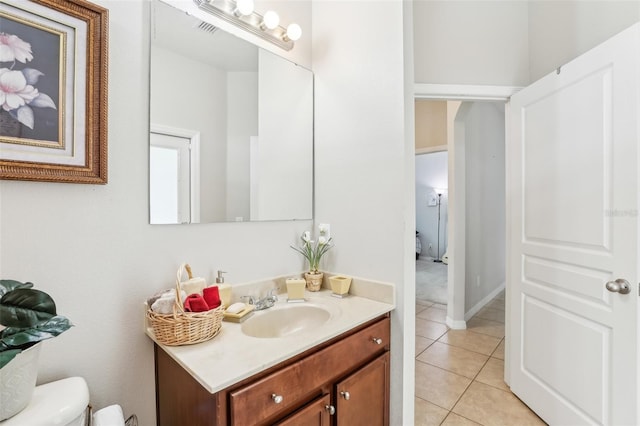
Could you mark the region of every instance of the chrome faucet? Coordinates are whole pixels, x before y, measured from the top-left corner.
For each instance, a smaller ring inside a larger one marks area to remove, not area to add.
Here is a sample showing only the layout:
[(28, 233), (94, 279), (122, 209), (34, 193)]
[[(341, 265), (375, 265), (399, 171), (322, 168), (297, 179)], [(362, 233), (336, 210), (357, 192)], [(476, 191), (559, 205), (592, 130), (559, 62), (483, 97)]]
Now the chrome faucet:
[(255, 310), (262, 310), (267, 309), (275, 305), (278, 300), (277, 295), (273, 292), (277, 289), (271, 289), (267, 294), (267, 296), (261, 299), (257, 299), (252, 296), (242, 296), (241, 299), (243, 300), (247, 300), (247, 304), (248, 303), (252, 305), (255, 305)]

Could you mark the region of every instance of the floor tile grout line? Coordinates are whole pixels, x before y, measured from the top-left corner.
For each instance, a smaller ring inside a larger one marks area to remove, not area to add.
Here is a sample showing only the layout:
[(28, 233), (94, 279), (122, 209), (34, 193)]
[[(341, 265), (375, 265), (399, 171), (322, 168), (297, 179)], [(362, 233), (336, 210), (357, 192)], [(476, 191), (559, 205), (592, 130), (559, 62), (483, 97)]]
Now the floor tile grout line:
[[(488, 361), (488, 358), (478, 372), (466, 387), (465, 389), (457, 399), (453, 405), (450, 411), (450, 413), (455, 413), (453, 414), (460, 415), (453, 411), (473, 383), (477, 381), (475, 380), (482, 370), (486, 365)], [(472, 419), (467, 419), (470, 420)]]
[[(429, 362), (416, 359), (416, 362), (420, 362), (429, 366), (437, 368), (446, 372), (457, 376), (468, 380), (472, 381), (475, 379), (463, 375), (459, 373), (454, 372), (440, 366), (429, 363)], [(484, 368), (484, 363), (483, 366)]]
[(447, 342), (437, 340), (434, 343), (436, 342), (450, 346), (455, 348), (462, 349), (466, 350), (473, 353), (478, 354), (489, 357), (491, 357), (491, 356), (495, 350), (499, 346), (500, 342), (493, 348), (491, 354), (488, 354), (472, 350), (465, 347), (455, 345), (447, 343)]
[(482, 423), (480, 423), (474, 420), (470, 419), (469, 418), (458, 413), (454, 413), (453, 411), (449, 411), (449, 412), (447, 415), (440, 424), (440, 425), (444, 424), (444, 423), (448, 417), (452, 414), (463, 418), (475, 424), (477, 424), (481, 426), (486, 426)]
[[(474, 381), (473, 378), (465, 388), (464, 390), (456, 400), (453, 404), (451, 409), (449, 410), (451, 414), (453, 411), (464, 395), (468, 390), (471, 385), (472, 385)], [(456, 414), (458, 413), (453, 413)]]
[(491, 357), (488, 357), (482, 366), (472, 379), (470, 378), (430, 363), (416, 359), (415, 361), (423, 363), (455, 375), (470, 380), (469, 384), (465, 388), (458, 398), (454, 402), (451, 409), (448, 409), (437, 404), (429, 400), (416, 396), (418, 398), (442, 409), (448, 411), (447, 415), (445, 417), (440, 424), (441, 426), (451, 413), (454, 413), (456, 415), (478, 424), (483, 425), (483, 423), (479, 423), (475, 421), (453, 411), (473, 383), (476, 382), (481, 384), (506, 393), (511, 393), (511, 391), (507, 391), (486, 383), (477, 380), (477, 378), (488, 362)]
[[(488, 386), (494, 389), (504, 392), (508, 394), (513, 394), (510, 390), (507, 391), (477, 380), (478, 377), (487, 364), (491, 358), (491, 355), (485, 362), (478, 372), (454, 404), (451, 409), (450, 412), (465, 418), (476, 423), (479, 423), (475, 421), (459, 414), (453, 411), (460, 401), (465, 394), (473, 383), (479, 383), (483, 385)], [(504, 340), (504, 338), (500, 341)], [(479, 424), (483, 425), (482, 423)]]
[(421, 400), (433, 405), (444, 410), (448, 412), (452, 411), (446, 408), (447, 407), (442, 407), (442, 406), (438, 404), (423, 398), (418, 396), (415, 396), (416, 398), (421, 399)]
[[(416, 334), (416, 337), (422, 337), (433, 341), (419, 353), (415, 354), (414, 362), (419, 362), (469, 380), (469, 382), (460, 395), (455, 401), (450, 409), (448, 409), (425, 399), (416, 396), (416, 397), (448, 412), (440, 423), (441, 425), (450, 417), (452, 413), (474, 423), (482, 425), (484, 423), (479, 423), (453, 411), (458, 404), (469, 389), (473, 383), (481, 384), (506, 393), (513, 393), (509, 390), (505, 390), (478, 380), (479, 375), (493, 357), (494, 358), (503, 362), (504, 360), (494, 356), (497, 349), (505, 339), (505, 336), (500, 336), (479, 332), (472, 329), (467, 330), (478, 335), (487, 336), (499, 339), (497, 344), (488, 355), (468, 348), (447, 343), (440, 340), (451, 330), (447, 325), (447, 330), (435, 339), (429, 337)], [(487, 357), (473, 378), (470, 378), (430, 363), (426, 361), (419, 360), (418, 357), (430, 348), (436, 342), (437, 342)], [(419, 319), (445, 325), (447, 324), (439, 321), (427, 318), (420, 318), (418, 315), (432, 308), (439, 309), (433, 304), (416, 313), (416, 319)], [(495, 323), (497, 327), (505, 325), (505, 322), (495, 321), (494, 319), (479, 317), (476, 313), (469, 321), (475, 318), (490, 322)], [(482, 309), (492, 309), (498, 311), (500, 310), (486, 306)], [(487, 305), (497, 300), (497, 298), (493, 298)]]

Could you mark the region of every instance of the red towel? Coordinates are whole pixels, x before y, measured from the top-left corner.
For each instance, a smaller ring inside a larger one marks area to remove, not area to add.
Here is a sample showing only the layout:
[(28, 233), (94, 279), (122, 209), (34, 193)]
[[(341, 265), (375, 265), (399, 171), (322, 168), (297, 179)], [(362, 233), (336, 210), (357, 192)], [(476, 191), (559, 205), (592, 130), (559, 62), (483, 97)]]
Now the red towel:
[(209, 309), (213, 309), (219, 307), (221, 303), (221, 300), (219, 294), (219, 290), (218, 286), (211, 286), (203, 289), (203, 297), (209, 307)]
[(184, 308), (186, 312), (204, 312), (209, 310), (209, 307), (203, 296), (197, 293), (195, 293), (188, 296), (185, 300), (184, 304)]

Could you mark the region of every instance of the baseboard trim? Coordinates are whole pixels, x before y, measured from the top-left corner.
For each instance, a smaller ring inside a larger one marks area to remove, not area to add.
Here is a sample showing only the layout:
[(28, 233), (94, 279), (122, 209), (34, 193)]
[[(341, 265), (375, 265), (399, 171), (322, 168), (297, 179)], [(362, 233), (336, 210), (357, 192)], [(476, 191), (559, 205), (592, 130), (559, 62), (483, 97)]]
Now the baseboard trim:
[(463, 330), (467, 328), (466, 323), (466, 321), (456, 321), (452, 320), (448, 315), (446, 318), (446, 325), (451, 329), (459, 330)]
[[(504, 282), (501, 284), (484, 298), (475, 305), (468, 311), (466, 312), (464, 317), (466, 322), (471, 318), (477, 313), (503, 290), (504, 290), (506, 286), (506, 282)], [(448, 322), (448, 317), (447, 320)]]

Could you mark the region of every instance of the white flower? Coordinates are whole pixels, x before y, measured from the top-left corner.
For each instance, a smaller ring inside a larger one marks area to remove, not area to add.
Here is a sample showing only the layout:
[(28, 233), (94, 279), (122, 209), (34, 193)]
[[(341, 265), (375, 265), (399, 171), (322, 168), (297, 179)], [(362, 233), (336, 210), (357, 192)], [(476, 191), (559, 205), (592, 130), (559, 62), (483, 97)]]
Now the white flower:
[(302, 244), (300, 247), (290, 246), (305, 257), (309, 263), (309, 271), (312, 273), (318, 273), (319, 264), (321, 259), (326, 252), (333, 247), (332, 243), (332, 239), (325, 236), (318, 236), (317, 243), (311, 239), (310, 231), (306, 231), (301, 235)]
[(13, 71), (6, 68), (0, 68), (0, 106), (6, 111), (11, 111), (27, 104), (34, 100), (39, 94), (37, 89), (27, 83), (27, 80), (21, 71)]
[(25, 42), (15, 35), (0, 33), (0, 62), (11, 62), (18, 61), (24, 63), (33, 59), (30, 43)]

